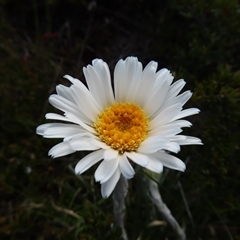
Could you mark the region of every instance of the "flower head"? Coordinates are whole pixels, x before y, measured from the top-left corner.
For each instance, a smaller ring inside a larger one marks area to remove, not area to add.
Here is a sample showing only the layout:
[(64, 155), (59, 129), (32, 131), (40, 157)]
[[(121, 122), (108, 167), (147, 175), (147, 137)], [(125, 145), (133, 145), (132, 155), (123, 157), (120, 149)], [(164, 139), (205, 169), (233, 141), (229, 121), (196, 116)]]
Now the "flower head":
[(95, 173), (95, 180), (101, 183), (102, 196), (107, 197), (111, 194), (117, 183), (121, 174), (128, 179), (132, 178), (135, 173), (133, 166), (133, 162), (154, 172), (161, 173), (163, 166), (180, 171), (185, 171), (185, 164), (178, 158), (169, 154), (169, 152), (176, 153), (180, 150), (180, 145), (202, 144), (200, 139), (180, 134), (183, 127), (191, 127), (191, 122), (180, 119), (200, 112), (197, 108), (182, 109), (183, 105), (188, 101), (192, 94), (189, 90), (179, 94), (186, 82), (182, 79), (172, 83), (173, 77), (167, 69), (157, 70), (157, 63), (152, 61), (143, 69), (141, 64), (136, 57), (129, 57), (125, 60), (119, 60), (114, 71), (114, 90), (111, 84), (110, 72), (107, 64), (99, 59), (92, 60), (92, 64), (83, 69), (88, 88), (80, 81), (68, 75), (63, 76), (73, 84), (69, 88), (59, 84), (56, 88), (57, 93), (50, 96), (49, 101), (53, 106), (63, 111), (64, 115), (52, 113), (46, 114), (46, 119), (60, 120), (67, 123), (48, 123), (41, 125), (37, 128), (37, 133), (47, 138), (63, 138), (62, 142), (56, 145), (48, 153), (54, 158), (67, 155), (77, 151), (85, 150), (92, 152), (79, 161), (75, 168), (76, 174), (81, 174), (95, 164), (102, 160)]

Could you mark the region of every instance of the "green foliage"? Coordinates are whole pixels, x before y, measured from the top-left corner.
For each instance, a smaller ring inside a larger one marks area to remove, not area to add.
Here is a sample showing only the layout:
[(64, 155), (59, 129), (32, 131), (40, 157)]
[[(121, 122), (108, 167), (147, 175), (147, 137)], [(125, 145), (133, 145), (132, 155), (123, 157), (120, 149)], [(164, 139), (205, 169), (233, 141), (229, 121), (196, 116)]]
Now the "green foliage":
[[(72, 171), (75, 165), (86, 153), (79, 153), (56, 160), (47, 157), (48, 150), (59, 141), (43, 139), (35, 134), (36, 127), (43, 122), (45, 113), (56, 110), (49, 106), (47, 99), (55, 90), (57, 83), (67, 83), (60, 77), (67, 73), (84, 80), (80, 69), (96, 57), (103, 58), (112, 68), (118, 59), (130, 55), (136, 55), (144, 64), (153, 59), (159, 62), (159, 67), (167, 67), (174, 72), (176, 79), (183, 78), (187, 81), (186, 89), (190, 89), (195, 93), (186, 107), (197, 107), (201, 109), (200, 115), (192, 117), (193, 127), (189, 129), (184, 129), (184, 133), (201, 138), (205, 146), (183, 146), (178, 156), (188, 164), (185, 174), (165, 169), (159, 185), (163, 199), (179, 222), (185, 228), (188, 239), (240, 239), (239, 216), (240, 205), (237, 196), (240, 186), (238, 179), (240, 172), (239, 162), (240, 148), (239, 122), (240, 116), (240, 65), (240, 8), (237, 0), (196, 1), (192, 0), (170, 1), (138, 1), (128, 0), (125, 5), (118, 1), (107, 3), (99, 1), (95, 7), (86, 1), (39, 1), (32, 0), (30, 6), (28, 1), (0, 1), (0, 72), (1, 76), (0, 89), (1, 106), (0, 195), (0, 239), (82, 239), (86, 240), (99, 239), (120, 239), (121, 232), (110, 227), (113, 221), (111, 197), (106, 200), (101, 198), (98, 184), (94, 183), (93, 168), (77, 178)], [(148, 199), (146, 186), (141, 181), (141, 170), (131, 182), (127, 199), (126, 227), (131, 239), (136, 239), (141, 235), (143, 239), (174, 238), (172, 231), (161, 222), (162, 218)], [(151, 227), (147, 224), (159, 218), (161, 223)], [(190, 210), (192, 221), (187, 210), (187, 205)]]

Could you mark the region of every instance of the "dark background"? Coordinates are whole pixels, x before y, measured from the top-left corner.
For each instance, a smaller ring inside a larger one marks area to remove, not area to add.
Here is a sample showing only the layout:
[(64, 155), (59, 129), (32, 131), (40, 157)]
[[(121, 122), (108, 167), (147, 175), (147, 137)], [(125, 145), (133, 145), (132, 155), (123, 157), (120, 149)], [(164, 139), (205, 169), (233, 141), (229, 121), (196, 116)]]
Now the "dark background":
[[(83, 240), (120, 239), (120, 231), (110, 228), (113, 221), (111, 197), (106, 200), (100, 197), (100, 185), (93, 181), (94, 167), (77, 178), (73, 172), (74, 166), (85, 153), (79, 153), (53, 160), (47, 156), (47, 151), (60, 140), (43, 139), (35, 134), (36, 127), (45, 121), (43, 116), (53, 109), (48, 102), (48, 96), (55, 92), (55, 86), (60, 83), (69, 84), (61, 77), (67, 73), (84, 81), (82, 67), (90, 63), (95, 58), (101, 58), (109, 64), (112, 71), (118, 59), (136, 55), (145, 66), (151, 59), (159, 62), (159, 68), (166, 67), (172, 71), (176, 79), (183, 78), (187, 81), (185, 89), (189, 89), (195, 93), (186, 107), (198, 107), (201, 111), (200, 115), (189, 118), (194, 126), (183, 133), (201, 138), (205, 146), (184, 146), (178, 156), (186, 162), (188, 168), (184, 174), (165, 169), (159, 186), (163, 199), (186, 232), (187, 239), (240, 239), (239, 163), (240, 67), (240, 9), (238, 1), (230, 0), (197, 1), (191, 0), (150, 1), (146, 0), (106, 1), (68, 0), (63, 1), (51, 0), (8, 1), (0, 0), (0, 90), (1, 110), (0, 189), (0, 239), (79, 239)], [(148, 226), (155, 220), (164, 220), (147, 198), (147, 192), (139, 171), (135, 178), (130, 181), (129, 193), (126, 200), (127, 209), (125, 222), (129, 239), (169, 239), (175, 239), (174, 233), (169, 227), (157, 222), (156, 226)]]

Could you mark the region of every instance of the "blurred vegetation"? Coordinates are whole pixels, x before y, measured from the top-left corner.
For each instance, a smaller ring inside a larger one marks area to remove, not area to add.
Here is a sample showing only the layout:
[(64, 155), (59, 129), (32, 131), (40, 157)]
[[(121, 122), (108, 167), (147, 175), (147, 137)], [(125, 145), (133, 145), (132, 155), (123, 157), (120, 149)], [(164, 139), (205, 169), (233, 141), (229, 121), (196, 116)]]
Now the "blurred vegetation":
[[(0, 198), (0, 239), (79, 239), (83, 240), (102, 239), (120, 239), (120, 231), (114, 231), (111, 226), (113, 221), (111, 197), (105, 200), (101, 198), (98, 184), (93, 179), (94, 168), (77, 177), (73, 173), (74, 166), (86, 153), (79, 153), (53, 160), (46, 156), (48, 151), (58, 140), (43, 139), (35, 134), (36, 127), (45, 121), (43, 116), (54, 109), (47, 103), (48, 96), (55, 91), (56, 83), (66, 83), (61, 76), (67, 73), (83, 80), (82, 67), (90, 63), (95, 57), (104, 59), (112, 69), (118, 59), (131, 55), (136, 56), (145, 64), (152, 60), (159, 61), (159, 67), (168, 67), (178, 79), (183, 77), (187, 82), (185, 89), (190, 89), (195, 93), (186, 107), (194, 106), (201, 109), (201, 115), (189, 118), (193, 123), (193, 128), (184, 130), (186, 134), (201, 137), (205, 146), (184, 146), (178, 156), (188, 164), (185, 174), (165, 169), (159, 186), (163, 199), (181, 225), (185, 228), (188, 239), (240, 239), (240, 203), (238, 195), (240, 187), (239, 177), (240, 171), (239, 159), (240, 79), (240, 8), (237, 0), (215, 0), (211, 1), (177, 0), (166, 1), (128, 0), (124, 2), (119, 0), (105, 1), (68, 0), (63, 1), (11, 0), (0, 0), (0, 99), (1, 103)], [(171, 229), (164, 225), (148, 227), (149, 222), (162, 218), (146, 197), (147, 190), (141, 182), (141, 171), (131, 182), (127, 202), (126, 226), (130, 239), (136, 239), (141, 235), (143, 239), (175, 239)]]

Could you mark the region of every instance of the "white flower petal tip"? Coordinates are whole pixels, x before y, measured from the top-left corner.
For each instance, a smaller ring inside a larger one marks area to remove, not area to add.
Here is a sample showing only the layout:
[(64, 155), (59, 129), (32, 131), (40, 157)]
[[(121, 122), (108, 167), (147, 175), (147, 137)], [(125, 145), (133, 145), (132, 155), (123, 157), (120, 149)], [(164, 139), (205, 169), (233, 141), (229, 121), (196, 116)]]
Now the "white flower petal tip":
[(120, 169), (123, 176), (128, 179), (133, 178), (133, 177), (135, 173), (135, 172), (132, 166), (129, 162), (125, 154), (119, 157), (121, 158), (119, 160), (120, 164)]
[(71, 76), (66, 74), (67, 75), (65, 75), (62, 77), (68, 80), (72, 83), (74, 83), (75, 80), (76, 79)]
[(39, 135), (43, 135), (43, 134), (45, 127), (44, 128), (45, 124), (41, 124), (43, 125), (39, 125), (36, 129), (36, 133)]
[(186, 136), (186, 139), (180, 140), (177, 142), (181, 145), (203, 145), (202, 141), (200, 141), (202, 140), (196, 137)]
[(184, 162), (182, 161), (180, 162), (179, 163), (179, 164), (177, 168), (175, 169), (179, 171), (185, 172), (186, 168), (186, 166)]
[(158, 152), (153, 154), (152, 154), (154, 158), (158, 159), (163, 165), (164, 166), (171, 169), (180, 171), (184, 172), (186, 168), (186, 167), (185, 163), (176, 157), (173, 156), (163, 152)]
[(121, 172), (119, 168), (116, 169), (116, 170), (109, 180), (103, 183), (102, 182), (101, 189), (101, 193), (103, 197), (104, 198), (108, 198), (111, 194), (119, 180), (121, 175)]
[(103, 156), (103, 150), (98, 150), (96, 151), (91, 153), (86, 156), (79, 161), (75, 168), (75, 173), (77, 174), (81, 174), (87, 170), (92, 166), (101, 160), (102, 160)]
[(118, 158), (111, 161), (102, 161), (98, 168), (97, 169), (94, 175), (96, 181), (99, 182), (99, 180), (101, 184), (106, 182), (111, 178), (118, 167), (120, 158)]
[(67, 155), (75, 152), (75, 150), (71, 149), (68, 143), (62, 142), (58, 144), (53, 147), (49, 150), (48, 155), (52, 157), (53, 158), (62, 157), (60, 156), (65, 156)]
[(149, 161), (146, 167), (145, 168), (153, 172), (157, 173), (161, 173), (163, 170), (163, 164), (160, 162), (162, 161), (160, 161), (152, 155), (148, 155), (149, 159)]
[(144, 68), (138, 58), (131, 56), (124, 59), (120, 59), (115, 66), (112, 86), (111, 74), (107, 63), (100, 59), (95, 59), (82, 70), (87, 84), (83, 84), (80, 80), (69, 75), (64, 76), (71, 84), (70, 88), (61, 84), (56, 87), (56, 93), (49, 97), (50, 104), (64, 113), (46, 113), (45, 118), (57, 122), (42, 124), (36, 128), (36, 133), (46, 138), (61, 138), (62, 142), (49, 149), (49, 155), (54, 158), (68, 155), (77, 151), (93, 151), (78, 162), (75, 168), (75, 174), (81, 174), (97, 163), (101, 162), (94, 173), (95, 180), (101, 184), (101, 192), (103, 197), (108, 197), (112, 192), (122, 174), (127, 179), (133, 178), (135, 174), (134, 166), (137, 164), (156, 174), (162, 172), (164, 167), (181, 171), (185, 171), (186, 166), (181, 160), (167, 153), (178, 153), (182, 145), (202, 145), (200, 138), (182, 135), (183, 128), (192, 126), (192, 122), (182, 119), (200, 112), (198, 108), (182, 109), (192, 95), (192, 91), (185, 91), (181, 92), (186, 83), (183, 79), (173, 82), (173, 76), (169, 70), (165, 68), (157, 70), (158, 62), (150, 61)]

